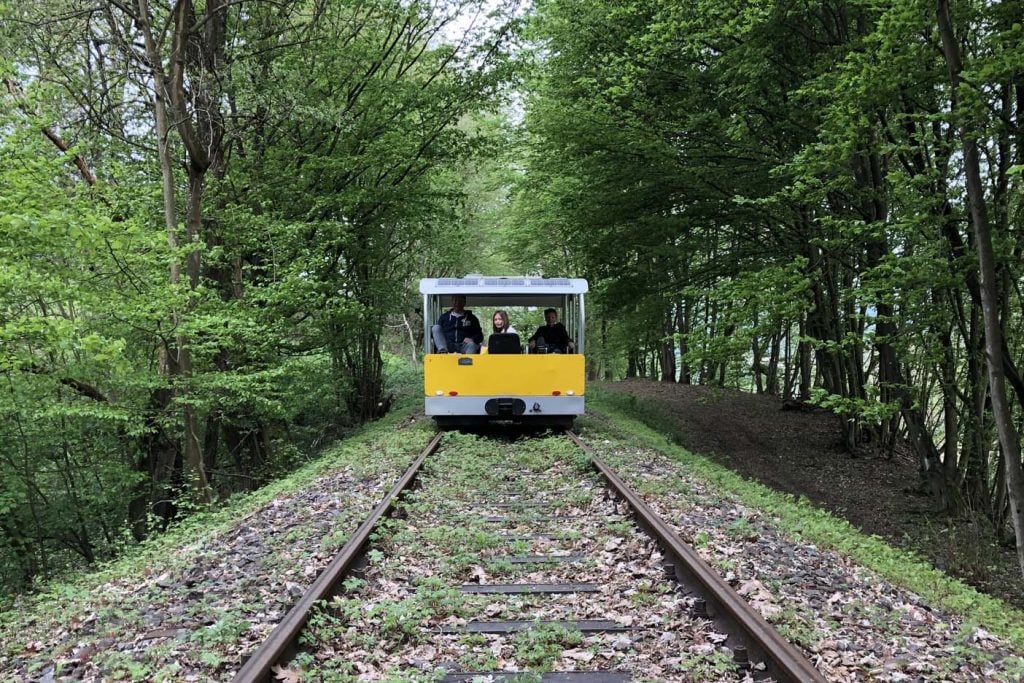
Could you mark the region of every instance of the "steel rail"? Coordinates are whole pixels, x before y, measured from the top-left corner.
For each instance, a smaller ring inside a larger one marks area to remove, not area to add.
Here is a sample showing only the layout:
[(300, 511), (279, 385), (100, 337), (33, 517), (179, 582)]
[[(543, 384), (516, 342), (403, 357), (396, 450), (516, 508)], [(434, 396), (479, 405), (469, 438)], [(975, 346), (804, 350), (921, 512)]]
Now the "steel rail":
[(236, 683), (262, 683), (274, 680), (272, 668), (283, 660), (289, 659), (295, 654), (297, 642), (315, 604), (331, 596), (339, 583), (356, 564), (369, 540), (373, 529), (381, 519), (391, 512), (399, 495), (412, 485), (425, 459), (435, 451), (443, 438), (443, 432), (438, 432), (402, 476), (366, 519), (302, 597), (291, 609), (246, 662), (233, 679)]
[(793, 645), (782, 637), (767, 621), (732, 589), (690, 546), (683, 542), (671, 527), (644, 502), (612, 469), (599, 459), (587, 445), (572, 431), (567, 430), (565, 434), (590, 456), (593, 465), (617, 494), (631, 506), (639, 523), (658, 541), (662, 549), (673, 561), (674, 569), (700, 584), (706, 600), (719, 608), (711, 619), (723, 618), (726, 623), (739, 629), (747, 638), (746, 646), (752, 656), (760, 654), (767, 659), (768, 672), (778, 679), (803, 683), (825, 683), (826, 679)]

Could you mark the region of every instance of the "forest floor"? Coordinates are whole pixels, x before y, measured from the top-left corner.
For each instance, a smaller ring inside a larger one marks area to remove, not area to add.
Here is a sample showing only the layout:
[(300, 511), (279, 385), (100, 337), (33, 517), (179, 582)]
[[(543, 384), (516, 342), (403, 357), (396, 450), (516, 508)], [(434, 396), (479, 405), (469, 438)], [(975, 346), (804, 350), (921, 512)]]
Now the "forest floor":
[(634, 413), (693, 453), (706, 456), (743, 476), (778, 491), (804, 497), (848, 521), (861, 530), (885, 539), (889, 544), (917, 553), (941, 570), (982, 591), (1017, 607), (1024, 607), (1024, 583), (1012, 548), (1001, 545), (994, 536), (969, 520), (953, 518), (937, 509), (936, 501), (921, 491), (917, 464), (911, 453), (897, 449), (893, 455), (867, 449), (851, 453), (843, 446), (837, 416), (826, 411), (783, 410), (782, 399), (715, 387), (673, 384), (644, 380), (599, 384), (600, 388), (635, 397)]

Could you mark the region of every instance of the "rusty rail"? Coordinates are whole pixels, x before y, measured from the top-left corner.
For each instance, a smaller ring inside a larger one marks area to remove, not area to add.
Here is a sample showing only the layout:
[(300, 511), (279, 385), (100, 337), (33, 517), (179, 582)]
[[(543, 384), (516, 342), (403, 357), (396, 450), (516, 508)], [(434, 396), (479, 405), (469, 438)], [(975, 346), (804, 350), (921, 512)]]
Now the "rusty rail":
[(637, 522), (658, 542), (662, 550), (672, 561), (676, 575), (698, 590), (707, 603), (713, 620), (723, 622), (733, 634), (742, 636), (748, 657), (764, 657), (768, 673), (777, 680), (801, 683), (825, 683), (826, 679), (793, 645), (782, 637), (769, 623), (727, 584), (692, 548), (682, 541), (672, 528), (659, 516), (609, 467), (594, 455), (593, 451), (572, 432), (567, 430), (567, 435), (590, 456), (593, 465), (618, 495), (627, 502), (634, 511)]
[(246, 662), (233, 679), (237, 683), (269, 682), (274, 680), (272, 667), (294, 656), (299, 636), (306, 623), (315, 604), (331, 596), (341, 581), (359, 560), (377, 523), (391, 511), (399, 495), (412, 485), (425, 459), (436, 450), (444, 434), (439, 432), (428, 444), (388, 493), (360, 526), (332, 561), (318, 577), (303, 596)]

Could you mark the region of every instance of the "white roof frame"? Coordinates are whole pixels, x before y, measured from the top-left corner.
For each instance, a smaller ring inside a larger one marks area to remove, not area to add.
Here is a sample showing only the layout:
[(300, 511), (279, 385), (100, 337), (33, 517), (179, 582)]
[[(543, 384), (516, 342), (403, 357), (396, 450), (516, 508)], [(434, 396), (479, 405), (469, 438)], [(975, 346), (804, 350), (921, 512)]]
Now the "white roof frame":
[(508, 276), (495, 277), (475, 275), (469, 275), (461, 278), (429, 278), (420, 280), (419, 289), (422, 294), (464, 294), (468, 296), (478, 294), (559, 295), (583, 294), (589, 291), (586, 279), (568, 278), (516, 277)]

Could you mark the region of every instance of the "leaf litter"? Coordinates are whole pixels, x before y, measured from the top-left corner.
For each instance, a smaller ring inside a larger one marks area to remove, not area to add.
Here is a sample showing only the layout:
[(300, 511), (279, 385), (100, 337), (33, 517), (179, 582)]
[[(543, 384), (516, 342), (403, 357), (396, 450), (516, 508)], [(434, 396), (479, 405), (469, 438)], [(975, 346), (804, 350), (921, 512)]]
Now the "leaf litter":
[(247, 655), (264, 640), (330, 560), (347, 535), (354, 531), (410, 462), (415, 444), (399, 448), (371, 443), (355, 453), (356, 462), (316, 478), (294, 493), (282, 494), (222, 531), (213, 531), (151, 562), (142, 574), (110, 579), (47, 615), (41, 612), (18, 634), (25, 646), (17, 648), (7, 642), (0, 652), (0, 679), (16, 681), (82, 680), (87, 681), (134, 680), (202, 681), (231, 679)]
[[(690, 616), (691, 599), (676, 591), (676, 583), (666, 578), (662, 555), (653, 542), (630, 525), (627, 506), (608, 499), (595, 474), (581, 472), (569, 464), (562, 438), (519, 443), (494, 450), (493, 442), (476, 443), (461, 435), (435, 455), (423, 486), (407, 500), (408, 522), (392, 526), (389, 535), (378, 540), (376, 558), (364, 572), (364, 585), (324, 607), (308, 637), (309, 653), (303, 664), (305, 680), (405, 680), (450, 672), (509, 671), (632, 671), (636, 680), (689, 681), (744, 680), (731, 665), (731, 652), (709, 622)], [(600, 587), (597, 593), (464, 595), (456, 590), (462, 583), (486, 585), (504, 584), (592, 583)], [(444, 627), (461, 627), (474, 622), (499, 620), (534, 622), (530, 631), (510, 634), (446, 633)], [(595, 634), (549, 628), (540, 622), (571, 622), (604, 619), (620, 624), (626, 631)], [(576, 562), (517, 564), (509, 559), (526, 555), (581, 556)], [(553, 502), (552, 508), (509, 507), (518, 498), (532, 503)]]
[[(526, 511), (480, 507), (468, 515), (471, 537), (444, 534), (445, 525), (481, 498), (469, 487), (462, 498), (447, 489), (448, 509), (428, 526), (411, 530), (423, 547), (394, 559), (386, 554), (368, 568), (365, 585), (346, 598), (360, 609), (346, 611), (345, 597), (324, 614), (336, 614), (331, 645), (313, 640), (305, 672), (293, 664), (276, 671), (282, 681), (308, 680), (327, 675), (324, 661), (333, 661), (334, 680), (376, 680), (397, 671), (416, 678), (446, 668), (634, 670), (641, 680), (724, 680), (708, 663), (721, 650), (722, 634), (688, 616), (686, 598), (665, 591), (659, 553), (645, 541), (608, 528), (627, 513), (602, 498), (596, 482), (563, 464), (549, 462), (539, 471), (556, 476), (542, 483), (529, 467), (505, 474), (505, 483), (516, 483), (520, 501), (543, 502), (584, 494), (576, 504), (558, 509), (579, 518), (558, 526), (555, 535), (570, 531), (569, 538), (540, 537), (514, 541), (522, 554), (583, 552), (587, 559), (574, 565), (508, 565), (498, 547), (514, 538), (553, 531), (551, 522), (524, 516), (515, 526), (481, 521), (481, 514), (506, 518)], [(300, 493), (275, 499), (224, 532), (194, 541), (139, 576), (116, 578), (68, 601), (82, 608), (70, 616), (31, 615), (19, 623), (18, 641), (8, 641), (0, 653), (0, 675), (6, 680), (228, 680), (330, 558), (336, 547), (380, 498), (409, 460), (393, 457), (370, 476), (350, 468), (322, 477)], [(592, 444), (657, 510), (771, 622), (803, 649), (829, 681), (1020, 681), (1024, 662), (1001, 638), (928, 606), (920, 597), (833, 553), (778, 533), (767, 516), (728, 499), (660, 453), (603, 437)], [(544, 642), (530, 643), (519, 636), (441, 635), (439, 626), (464, 624), (479, 613), (494, 619), (613, 619), (632, 626), (627, 635), (547, 634), (548, 639), (564, 639), (556, 655), (542, 659)], [(599, 594), (490, 596), (446, 595), (443, 588), (424, 589), (424, 582), (437, 575), (469, 583), (588, 581), (603, 585)], [(591, 511), (609, 514), (603, 523), (585, 521)], [(384, 596), (375, 601), (362, 594), (371, 585)], [(467, 553), (478, 545), (485, 560)], [(373, 640), (377, 631), (397, 637)], [(416, 605), (440, 603), (426, 610)]]
[(829, 681), (913, 681), (1020, 681), (1024, 676), (1024, 658), (1006, 642), (975, 626), (934, 608), (915, 593), (892, 585), (877, 574), (834, 552), (817, 548), (814, 544), (787, 537), (774, 528), (771, 518), (734, 500), (686, 472), (683, 466), (657, 451), (615, 441), (603, 434), (590, 445), (634, 487), (657, 513), (663, 516), (683, 539), (695, 547), (705, 561), (717, 568), (760, 613), (803, 651)]

